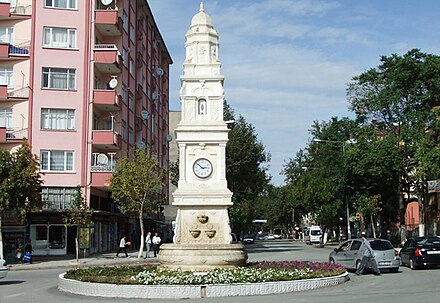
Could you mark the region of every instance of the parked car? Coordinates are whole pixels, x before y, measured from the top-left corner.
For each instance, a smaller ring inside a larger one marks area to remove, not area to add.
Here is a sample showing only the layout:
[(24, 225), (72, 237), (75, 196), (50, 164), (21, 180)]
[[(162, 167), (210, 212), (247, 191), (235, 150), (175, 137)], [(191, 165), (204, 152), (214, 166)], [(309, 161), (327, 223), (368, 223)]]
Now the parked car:
[(255, 240), (255, 239), (254, 235), (248, 234), (249, 235), (245, 235), (242, 240), (243, 243), (248, 244), (253, 244)]
[(265, 240), (275, 240), (275, 236), (272, 234), (268, 234), (267, 236), (266, 234)]
[[(343, 242), (337, 249), (336, 247), (329, 255), (329, 263), (339, 263), (349, 270), (355, 270), (360, 264), (362, 257), (362, 253), (359, 251), (362, 243), (362, 239), (354, 239)], [(397, 251), (394, 248), (390, 241), (382, 239), (368, 239), (374, 252), (375, 259), (380, 270), (385, 269), (389, 270), (391, 272), (398, 272), (400, 263), (400, 258)]]
[(7, 264), (5, 260), (4, 259), (0, 259), (0, 279), (5, 278), (7, 276), (8, 270)]
[(416, 237), (416, 238), (408, 238), (404, 245), (400, 251), (401, 264), (409, 266), (413, 270), (421, 267), (428, 266), (435, 266), (440, 265), (440, 237)]

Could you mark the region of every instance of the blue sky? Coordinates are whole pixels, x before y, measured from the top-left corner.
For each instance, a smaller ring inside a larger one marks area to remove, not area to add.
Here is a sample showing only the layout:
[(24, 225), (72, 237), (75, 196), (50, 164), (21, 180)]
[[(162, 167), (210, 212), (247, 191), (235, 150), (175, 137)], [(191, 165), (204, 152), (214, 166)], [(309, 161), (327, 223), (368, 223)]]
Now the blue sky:
[[(380, 64), (380, 57), (396, 53), (401, 55), (413, 48), (418, 48), (427, 53), (440, 54), (440, 0), (371, 0), (367, 1), (339, 0), (205, 0), (205, 12), (210, 15), (220, 38), (219, 58), (222, 64), (222, 73), (225, 77), (225, 91), (226, 99), (233, 109), (255, 127), (258, 137), (272, 157), (269, 172), (275, 185), (283, 185), (284, 177), (280, 175), (283, 165), (310, 141), (309, 130), (314, 121), (328, 121), (332, 117), (352, 116), (348, 109), (346, 87), (351, 78)], [(199, 11), (200, 0), (148, 0), (157, 24), (174, 61), (170, 73), (170, 110), (180, 110), (179, 94), (180, 79), (183, 69), (185, 33), (189, 28), (192, 16)]]

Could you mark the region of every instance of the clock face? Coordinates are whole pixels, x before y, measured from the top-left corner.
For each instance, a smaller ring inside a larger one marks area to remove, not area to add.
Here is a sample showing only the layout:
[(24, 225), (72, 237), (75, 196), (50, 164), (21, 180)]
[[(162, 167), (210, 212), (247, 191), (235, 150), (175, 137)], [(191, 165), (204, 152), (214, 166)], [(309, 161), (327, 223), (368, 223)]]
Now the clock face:
[(201, 159), (198, 159), (194, 162), (193, 169), (195, 175), (200, 178), (206, 178), (210, 176), (212, 172), (213, 168), (211, 162), (207, 159), (203, 158), (199, 158)]

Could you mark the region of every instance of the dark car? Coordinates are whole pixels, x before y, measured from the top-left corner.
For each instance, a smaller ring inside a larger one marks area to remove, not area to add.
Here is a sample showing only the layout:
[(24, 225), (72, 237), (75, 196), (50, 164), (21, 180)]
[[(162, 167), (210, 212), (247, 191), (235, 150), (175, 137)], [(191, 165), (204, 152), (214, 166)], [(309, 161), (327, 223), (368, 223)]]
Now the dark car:
[(409, 238), (405, 243), (400, 252), (401, 261), (402, 265), (407, 265), (412, 269), (416, 269), (421, 267), (430, 266), (436, 266), (440, 265), (440, 237), (417, 237), (415, 238)]
[(245, 235), (242, 240), (243, 243), (248, 244), (253, 244), (255, 240), (255, 239), (254, 235), (248, 235), (250, 234), (246, 235)]
[[(362, 243), (362, 239), (354, 239), (343, 242), (338, 248), (336, 248), (329, 254), (329, 263), (338, 263), (350, 270), (354, 270), (358, 268), (362, 259), (362, 253), (359, 251)], [(380, 239), (368, 239), (373, 250), (378, 267), (380, 270), (385, 269), (391, 272), (398, 272), (400, 263), (400, 259), (397, 252), (388, 240)]]

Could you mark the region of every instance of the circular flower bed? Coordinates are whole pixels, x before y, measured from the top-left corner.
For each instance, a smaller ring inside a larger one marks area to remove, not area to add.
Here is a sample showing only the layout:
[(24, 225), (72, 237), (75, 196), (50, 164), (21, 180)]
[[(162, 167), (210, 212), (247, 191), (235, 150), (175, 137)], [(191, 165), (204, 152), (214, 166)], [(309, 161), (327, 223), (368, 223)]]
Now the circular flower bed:
[(264, 262), (248, 263), (246, 267), (242, 267), (223, 269), (219, 268), (206, 272), (196, 272), (166, 269), (160, 268), (154, 265), (132, 266), (100, 267), (94, 267), (82, 269), (71, 270), (66, 273), (65, 278), (86, 282), (121, 284), (154, 285), (190, 285), (213, 284), (250, 283), (282, 281), (287, 281), (336, 276), (346, 272), (345, 268), (337, 264), (301, 261)]

